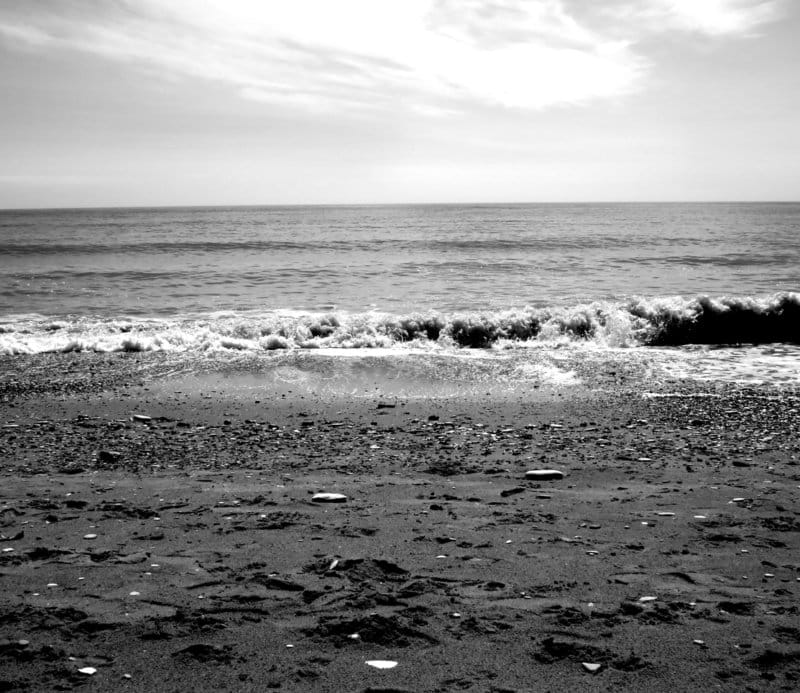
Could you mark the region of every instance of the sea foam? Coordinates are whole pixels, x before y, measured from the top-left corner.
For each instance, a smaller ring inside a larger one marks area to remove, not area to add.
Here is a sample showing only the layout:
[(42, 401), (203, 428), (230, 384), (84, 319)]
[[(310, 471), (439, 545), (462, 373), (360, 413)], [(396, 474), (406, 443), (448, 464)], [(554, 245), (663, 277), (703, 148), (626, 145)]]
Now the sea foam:
[(125, 352), (168, 351), (205, 353), (319, 349), (396, 349), (419, 348), (429, 350), (510, 349), (534, 346), (584, 343), (604, 347), (655, 347), (692, 345), (800, 344), (800, 296), (790, 292), (767, 297), (636, 298), (625, 301), (601, 301), (570, 306), (528, 307), (490, 312), (461, 313), (423, 312), (400, 316), (376, 311), (357, 313), (340, 312), (308, 313), (289, 311), (208, 314), (154, 319), (120, 317), (112, 319), (39, 315), (9, 316), (0, 320), (0, 354), (15, 355), (48, 352)]

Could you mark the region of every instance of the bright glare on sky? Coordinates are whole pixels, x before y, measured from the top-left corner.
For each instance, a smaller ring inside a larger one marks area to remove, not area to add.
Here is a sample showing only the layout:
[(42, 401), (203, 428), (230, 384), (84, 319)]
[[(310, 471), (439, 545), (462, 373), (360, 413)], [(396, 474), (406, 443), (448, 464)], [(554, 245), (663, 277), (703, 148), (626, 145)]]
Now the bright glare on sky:
[(800, 3), (793, 0), (195, 0), (1, 0), (0, 15), (0, 207), (433, 202), (508, 202), (626, 200), (800, 200)]

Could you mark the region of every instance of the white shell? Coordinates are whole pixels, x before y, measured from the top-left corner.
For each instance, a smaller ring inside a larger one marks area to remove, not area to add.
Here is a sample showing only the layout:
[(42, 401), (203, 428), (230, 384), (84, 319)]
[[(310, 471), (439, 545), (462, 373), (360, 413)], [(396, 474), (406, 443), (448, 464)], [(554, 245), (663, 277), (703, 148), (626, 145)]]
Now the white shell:
[(397, 666), (398, 662), (389, 660), (369, 660), (364, 662), (369, 666), (379, 669), (391, 669)]
[(528, 479), (540, 480), (559, 479), (564, 478), (564, 473), (558, 470), (548, 469), (542, 469), (540, 470), (530, 470), (525, 473), (525, 477)]
[(347, 501), (347, 496), (337, 493), (317, 493), (311, 497), (312, 502), (323, 503), (338, 503)]

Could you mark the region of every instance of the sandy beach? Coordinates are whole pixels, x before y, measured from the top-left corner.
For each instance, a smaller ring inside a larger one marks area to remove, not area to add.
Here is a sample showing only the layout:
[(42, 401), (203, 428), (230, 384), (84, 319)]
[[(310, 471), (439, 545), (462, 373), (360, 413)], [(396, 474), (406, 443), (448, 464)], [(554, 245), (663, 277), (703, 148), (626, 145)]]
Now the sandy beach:
[[(792, 391), (718, 384), (667, 389), (649, 396), (625, 388), (538, 390), (513, 398), (313, 398), (289, 391), (267, 400), (214, 380), (212, 388), (187, 392), (157, 359), (123, 355), (22, 357), (2, 362), (0, 545), (0, 690), (242, 690), (333, 691), (796, 690), (800, 673), (800, 634), (797, 603), (800, 586), (799, 440), (800, 398)], [(534, 469), (562, 470), (563, 479), (538, 481), (525, 478)], [(314, 502), (319, 492), (344, 494), (345, 502)], [(366, 663), (377, 660), (397, 663), (384, 670)]]

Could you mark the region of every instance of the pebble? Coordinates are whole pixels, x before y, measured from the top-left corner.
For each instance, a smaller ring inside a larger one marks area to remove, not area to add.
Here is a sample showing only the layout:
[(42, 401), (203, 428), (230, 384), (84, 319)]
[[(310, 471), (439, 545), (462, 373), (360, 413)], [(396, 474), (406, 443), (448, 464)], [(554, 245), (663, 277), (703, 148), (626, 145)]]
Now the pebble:
[(582, 665), (585, 670), (590, 673), (597, 673), (601, 668), (603, 664), (597, 663), (593, 663), (583, 662)]
[(152, 417), (145, 415), (135, 414), (131, 417), (133, 421), (144, 422), (148, 422), (152, 421)]
[(540, 470), (532, 470), (526, 471), (525, 476), (526, 479), (539, 480), (558, 480), (564, 478), (564, 473), (558, 470), (550, 469), (542, 469)]
[(658, 516), (667, 517), (674, 517), (676, 513), (672, 512), (668, 512), (664, 511), (665, 512), (656, 512), (657, 517)]
[(94, 675), (97, 671), (97, 669), (93, 667), (85, 667), (78, 669), (78, 672), (87, 675)]
[(638, 601), (642, 603), (650, 602), (658, 600), (656, 596), (641, 596)]
[(369, 666), (379, 669), (391, 669), (397, 666), (399, 662), (388, 660), (369, 660), (364, 662)]
[(707, 516), (705, 515), (695, 515), (694, 514), (693, 519), (707, 519)]
[(347, 496), (337, 493), (317, 493), (312, 496), (311, 501), (318, 503), (341, 503), (347, 501)]
[(747, 499), (742, 497), (736, 497), (738, 498), (733, 498), (731, 502), (736, 503), (743, 502)]
[(84, 535), (84, 539), (90, 540), (93, 539), (97, 538), (98, 535), (96, 534), (91, 533), (89, 534)]

